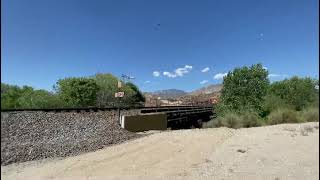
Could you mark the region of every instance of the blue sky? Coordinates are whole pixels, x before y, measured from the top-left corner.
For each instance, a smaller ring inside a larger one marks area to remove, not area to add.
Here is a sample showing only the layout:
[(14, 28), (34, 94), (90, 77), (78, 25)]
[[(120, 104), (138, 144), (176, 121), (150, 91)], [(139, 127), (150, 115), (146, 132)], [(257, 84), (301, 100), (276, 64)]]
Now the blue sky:
[[(315, 0), (198, 0), (191, 1), (175, 0), (54, 0), (2, 0), (1, 21), (1, 81), (6, 83), (31, 86), (51, 90), (53, 84), (60, 78), (92, 75), (98, 72), (103, 73), (110, 73), (119, 76), (123, 73), (136, 77), (134, 81), (143, 91), (152, 91), (162, 89), (174, 88), (190, 91), (209, 84), (221, 83), (221, 78), (223, 74), (236, 67), (262, 62), (271, 74), (271, 80), (277, 80), (294, 75), (302, 76), (319, 77), (319, 39), (318, 35), (319, 27), (318, 7), (319, 2)], [(208, 71), (202, 73), (202, 70), (208, 67)]]

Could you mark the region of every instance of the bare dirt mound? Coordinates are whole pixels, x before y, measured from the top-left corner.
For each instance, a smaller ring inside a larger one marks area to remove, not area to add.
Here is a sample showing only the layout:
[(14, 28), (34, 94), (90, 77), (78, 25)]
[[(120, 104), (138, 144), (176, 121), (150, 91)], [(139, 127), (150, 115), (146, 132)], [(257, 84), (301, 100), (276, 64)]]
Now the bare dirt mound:
[(1, 178), (6, 179), (117, 179), (309, 179), (319, 179), (319, 123), (307, 123), (303, 124), (288, 124), (235, 130), (226, 128), (181, 130), (175, 131), (157, 132), (151, 135), (117, 145), (105, 148), (101, 150), (59, 160), (47, 160), (43, 162), (31, 162), (1, 167)]

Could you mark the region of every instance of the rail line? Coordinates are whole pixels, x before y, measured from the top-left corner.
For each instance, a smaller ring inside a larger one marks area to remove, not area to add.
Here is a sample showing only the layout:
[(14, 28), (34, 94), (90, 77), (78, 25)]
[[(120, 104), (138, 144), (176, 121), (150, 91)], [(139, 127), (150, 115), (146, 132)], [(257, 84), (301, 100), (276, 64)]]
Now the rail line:
[(184, 110), (200, 108), (212, 108), (212, 106), (169, 106), (149, 107), (143, 107), (129, 106), (127, 107), (94, 107), (74, 108), (40, 108), (14, 109), (1, 109), (1, 112), (6, 112), (25, 111), (35, 111), (54, 112), (89, 112), (106, 111), (119, 110), (117, 109), (124, 110), (137, 109), (141, 110), (141, 113), (161, 112), (163, 112), (177, 110)]

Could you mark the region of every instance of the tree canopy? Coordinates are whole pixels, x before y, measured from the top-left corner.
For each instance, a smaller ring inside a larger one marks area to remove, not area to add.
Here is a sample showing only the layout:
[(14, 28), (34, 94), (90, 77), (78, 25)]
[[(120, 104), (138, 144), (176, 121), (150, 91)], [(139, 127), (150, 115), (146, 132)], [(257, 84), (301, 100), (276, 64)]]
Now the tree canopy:
[[(50, 92), (45, 90), (36, 90), (29, 86), (20, 87), (3, 83), (1, 83), (1, 109), (28, 108), (51, 108), (74, 107), (86, 107), (90, 106), (107, 107), (118, 105), (119, 103), (129, 105), (133, 105), (139, 102), (143, 102), (145, 101), (144, 97), (137, 86), (130, 82), (122, 82), (123, 86), (119, 90), (117, 84), (119, 79), (111, 74), (102, 74), (100, 73), (93, 76), (78, 78), (75, 77), (62, 79), (58, 80), (54, 87), (54, 92)], [(120, 99), (115, 99), (115, 93), (119, 91), (125, 92), (125, 96)]]
[(315, 87), (318, 83), (318, 81), (307, 77), (308, 78), (300, 78), (296, 76), (289, 79), (286, 79), (282, 81), (278, 81), (271, 84), (269, 88), (268, 93), (269, 95), (273, 95), (282, 100), (287, 104), (294, 107), (296, 110), (300, 110), (314, 102), (318, 97), (319, 92)]
[(221, 97), (221, 102), (220, 106), (229, 110), (237, 111), (241, 111), (243, 109), (251, 109), (260, 113), (262, 110), (263, 97), (266, 95), (269, 83), (267, 70), (265, 70), (261, 64), (257, 64), (250, 67), (246, 67), (237, 68), (227, 74), (224, 78), (223, 83), (223, 87)]
[(97, 84), (93, 79), (85, 78), (64, 78), (66, 79), (62, 79), (58, 80), (56, 88), (58, 93), (62, 100), (64, 100), (68, 106), (75, 107), (82, 107), (95, 106), (97, 97), (97, 93), (99, 89), (98, 85)]

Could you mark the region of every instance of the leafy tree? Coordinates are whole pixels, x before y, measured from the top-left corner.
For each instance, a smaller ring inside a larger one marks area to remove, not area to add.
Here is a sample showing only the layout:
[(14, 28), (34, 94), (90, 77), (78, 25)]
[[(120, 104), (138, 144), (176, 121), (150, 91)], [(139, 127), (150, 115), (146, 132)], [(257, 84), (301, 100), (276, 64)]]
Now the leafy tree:
[(7, 93), (10, 89), (11, 87), (12, 89), (12, 86), (4, 83), (1, 83), (1, 94), (3, 94)]
[(21, 106), (18, 104), (18, 100), (21, 95), (21, 90), (18, 86), (14, 86), (2, 83), (1, 84), (1, 108), (4, 109), (14, 108), (18, 108)]
[(130, 82), (129, 82), (125, 84), (127, 85), (126, 86), (130, 88), (133, 92), (131, 96), (129, 96), (130, 100), (128, 101), (131, 101), (133, 103), (141, 102), (145, 102), (145, 98), (141, 92), (136, 85)]
[[(103, 106), (112, 106), (120, 104), (129, 106), (141, 101), (144, 102), (144, 97), (136, 85), (130, 82), (124, 83), (120, 90), (117, 85), (119, 79), (111, 74), (96, 74), (95, 76), (87, 78), (66, 78), (58, 81), (53, 87), (56, 93), (49, 92), (45, 90), (36, 90), (28, 86), (19, 87), (1, 83), (1, 104), (2, 108), (48, 108), (71, 107)], [(118, 99), (114, 97), (115, 93), (122, 90), (125, 94), (124, 98)]]
[(18, 102), (21, 107), (28, 108), (52, 108), (63, 107), (63, 101), (60, 100), (58, 96), (45, 90), (34, 90), (31, 92), (24, 92), (20, 97), (18, 100)]
[[(122, 82), (122, 86), (119, 90), (118, 85), (118, 83), (119, 79), (111, 74), (104, 74), (98, 73), (100, 74), (96, 74), (93, 78), (96, 82), (99, 87), (99, 90), (97, 96), (97, 105), (100, 106), (109, 106), (118, 105), (120, 102), (123, 106), (124, 104), (129, 105), (130, 105), (143, 101), (144, 103), (144, 98), (142, 94), (139, 90), (137, 86), (130, 82), (126, 83)], [(117, 91), (123, 91), (125, 94), (123, 98), (119, 99), (115, 98), (114, 96)]]
[(289, 105), (293, 106), (296, 110), (301, 110), (305, 107), (309, 105), (318, 101), (319, 93), (319, 92), (315, 87), (315, 85), (319, 82), (310, 78), (300, 78), (296, 76), (289, 79), (286, 79), (282, 81), (278, 81), (271, 84), (267, 94), (271, 94), (281, 99)]
[(14, 86), (2, 83), (1, 86), (1, 107), (2, 109), (23, 108), (41, 108), (58, 107), (62, 107), (64, 103), (60, 100), (58, 96), (52, 93), (45, 90), (34, 90), (32, 87), (28, 86), (24, 86), (21, 88), (17, 86)]
[(118, 80), (116, 77), (111, 74), (106, 74), (98, 73), (100, 74), (96, 74), (93, 78), (96, 82), (99, 87), (99, 90), (97, 94), (97, 105), (100, 106), (109, 106), (113, 105), (114, 102), (116, 102), (115, 94), (118, 90), (117, 86)]
[(59, 80), (56, 87), (58, 94), (61, 98), (63, 100), (67, 103), (67, 106), (78, 107), (80, 107), (95, 106), (97, 97), (97, 93), (99, 89), (99, 88), (95, 80), (87, 78), (64, 78), (66, 79)]
[(221, 102), (219, 105), (218, 110), (222, 112), (227, 110), (230, 111), (240, 112), (244, 110), (252, 110), (261, 114), (262, 110), (263, 99), (267, 92), (269, 81), (267, 77), (268, 73), (261, 64), (257, 64), (250, 67), (237, 68), (227, 74), (224, 78), (223, 83), (223, 87), (221, 95)]

